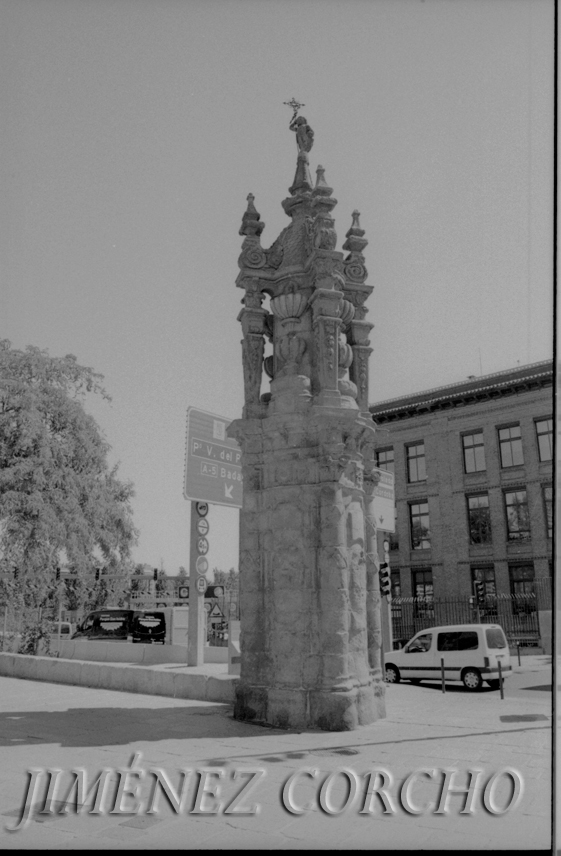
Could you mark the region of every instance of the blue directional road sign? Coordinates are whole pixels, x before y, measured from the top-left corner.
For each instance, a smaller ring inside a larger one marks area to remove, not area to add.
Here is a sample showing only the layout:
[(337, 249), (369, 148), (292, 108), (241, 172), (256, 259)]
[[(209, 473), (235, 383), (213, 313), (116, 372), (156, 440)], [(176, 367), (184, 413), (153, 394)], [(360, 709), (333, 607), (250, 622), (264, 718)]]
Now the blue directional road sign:
[(186, 456), (184, 494), (185, 499), (235, 507), (242, 507), (242, 486), (241, 451), (238, 443), (226, 436), (226, 428), (232, 420), (190, 407), (187, 411)]

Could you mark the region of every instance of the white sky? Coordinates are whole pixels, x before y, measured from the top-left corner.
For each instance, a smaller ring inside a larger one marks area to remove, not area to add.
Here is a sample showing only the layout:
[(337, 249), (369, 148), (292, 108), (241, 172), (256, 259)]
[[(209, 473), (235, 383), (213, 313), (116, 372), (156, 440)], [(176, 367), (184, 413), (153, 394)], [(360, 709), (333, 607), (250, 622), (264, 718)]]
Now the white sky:
[[(3, 0), (0, 11), (2, 149), (0, 334), (18, 347), (34, 344), (57, 356), (71, 353), (103, 374), (114, 404), (90, 403), (125, 477), (136, 483), (135, 522), (142, 534), (134, 557), (172, 572), (188, 562), (189, 505), (182, 497), (185, 415), (188, 404), (237, 419), (242, 407), (241, 331), (237, 320), (242, 292), (234, 286), (241, 243), (238, 231), (250, 190), (266, 226), (261, 242), (268, 248), (288, 221), (280, 205), (293, 179), (296, 149), (285, 102), (295, 95), (316, 135), (310, 167), (322, 164), (339, 203), (334, 212), (340, 248), (356, 206), (370, 243), (365, 253), (373, 291), (369, 319), (374, 322), (370, 396), (372, 402), (466, 378), (552, 357), (553, 173), (553, 0)], [(237, 511), (211, 508), (209, 565), (237, 566)]]

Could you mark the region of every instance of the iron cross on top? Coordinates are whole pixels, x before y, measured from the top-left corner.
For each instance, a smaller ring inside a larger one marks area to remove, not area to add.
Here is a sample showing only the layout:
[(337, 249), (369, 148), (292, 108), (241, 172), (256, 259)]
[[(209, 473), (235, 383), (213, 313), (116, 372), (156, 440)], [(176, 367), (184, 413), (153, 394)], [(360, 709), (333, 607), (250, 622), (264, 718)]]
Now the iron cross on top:
[(301, 107), (305, 106), (305, 104), (299, 102), (293, 97), (290, 101), (284, 102), (282, 103), (288, 106), (289, 106), (293, 109), (294, 115), (296, 115)]

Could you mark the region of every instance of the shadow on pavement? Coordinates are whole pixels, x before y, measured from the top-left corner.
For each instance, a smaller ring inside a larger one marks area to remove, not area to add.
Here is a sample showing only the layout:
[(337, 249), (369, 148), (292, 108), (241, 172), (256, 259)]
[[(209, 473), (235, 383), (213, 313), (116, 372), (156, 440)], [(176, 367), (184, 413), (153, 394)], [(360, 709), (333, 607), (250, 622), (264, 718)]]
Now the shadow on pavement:
[(164, 708), (120, 708), (116, 707), (72, 708), (62, 711), (13, 711), (0, 713), (0, 746), (37, 745), (43, 743), (56, 743), (64, 747), (82, 747), (124, 745), (139, 741), (163, 741), (171, 739), (223, 738), (232, 737), (265, 737), (277, 730), (239, 722), (231, 719), (231, 705), (201, 705), (196, 706)]
[[(462, 685), (452, 684), (446, 683), (446, 693), (456, 693), (472, 695), (476, 694), (479, 695), (487, 693), (495, 693), (499, 694), (499, 690), (497, 688), (496, 690), (488, 686), (484, 685), (477, 690), (478, 691), (469, 690)], [(441, 683), (432, 682), (427, 680), (422, 682), (421, 687), (428, 689), (442, 691)], [(406, 685), (408, 680), (403, 680)]]

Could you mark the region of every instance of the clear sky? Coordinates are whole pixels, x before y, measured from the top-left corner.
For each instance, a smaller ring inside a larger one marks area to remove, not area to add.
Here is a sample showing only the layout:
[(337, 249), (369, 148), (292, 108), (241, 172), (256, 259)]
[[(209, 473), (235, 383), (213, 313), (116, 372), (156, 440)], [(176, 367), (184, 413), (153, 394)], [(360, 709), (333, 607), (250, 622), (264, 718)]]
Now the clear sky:
[[(250, 190), (266, 226), (261, 242), (268, 248), (288, 221), (280, 205), (294, 176), (296, 148), (285, 101), (296, 96), (315, 135), (310, 167), (322, 164), (339, 203), (334, 212), (340, 248), (356, 207), (370, 243), (365, 252), (372, 286), (369, 319), (374, 322), (370, 396), (372, 402), (552, 357), (553, 173), (553, 0), (4, 0), (0, 6), (0, 113), (2, 117), (0, 335), (19, 347), (34, 344), (57, 356), (71, 353), (103, 374), (114, 403), (90, 402), (90, 409), (104, 430), (122, 475), (136, 484), (135, 522), (141, 533), (135, 558), (174, 572), (188, 561), (189, 504), (182, 497), (186, 408), (190, 405), (232, 418), (242, 415), (241, 329), (237, 320), (242, 292), (234, 286), (241, 241), (238, 231)], [(237, 511), (211, 508), (209, 565), (237, 566)]]

